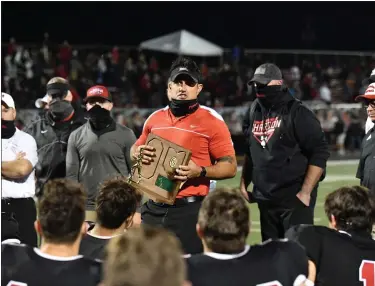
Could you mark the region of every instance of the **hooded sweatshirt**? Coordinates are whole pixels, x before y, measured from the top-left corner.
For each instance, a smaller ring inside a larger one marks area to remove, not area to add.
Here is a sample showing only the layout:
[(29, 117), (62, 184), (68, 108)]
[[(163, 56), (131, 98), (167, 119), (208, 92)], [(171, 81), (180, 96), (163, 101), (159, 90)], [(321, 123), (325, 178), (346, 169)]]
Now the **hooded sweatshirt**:
[[(301, 189), (309, 165), (317, 166), (324, 169), (329, 156), (328, 145), (319, 121), (311, 110), (298, 102), (288, 93), (281, 90), (271, 104), (261, 97), (259, 98), (259, 103), (255, 111), (252, 127), (248, 115), (244, 118), (243, 128), (248, 142), (247, 155), (252, 166), (252, 181), (254, 185), (253, 195), (256, 200), (262, 200), (278, 202), (295, 198), (295, 196)], [(291, 109), (294, 104), (298, 104), (293, 110), (291, 115)]]

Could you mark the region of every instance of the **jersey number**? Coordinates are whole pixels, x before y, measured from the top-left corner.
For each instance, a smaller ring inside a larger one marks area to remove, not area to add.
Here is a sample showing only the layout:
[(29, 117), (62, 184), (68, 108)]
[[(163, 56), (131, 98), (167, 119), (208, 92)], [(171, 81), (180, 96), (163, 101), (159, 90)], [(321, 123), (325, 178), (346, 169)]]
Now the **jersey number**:
[(360, 266), (359, 271), (359, 278), (362, 283), (363, 281), (363, 285), (366, 286), (375, 286), (375, 261), (365, 260), (363, 260)]

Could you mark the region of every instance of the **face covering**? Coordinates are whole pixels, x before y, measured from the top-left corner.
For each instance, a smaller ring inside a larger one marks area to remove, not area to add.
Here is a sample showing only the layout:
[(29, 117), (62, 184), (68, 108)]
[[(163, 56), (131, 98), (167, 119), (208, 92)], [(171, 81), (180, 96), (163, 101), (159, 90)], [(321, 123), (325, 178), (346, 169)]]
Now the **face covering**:
[(284, 101), (284, 96), (285, 92), (283, 90), (283, 86), (277, 85), (273, 86), (257, 86), (255, 87), (256, 93), (256, 95), (262, 104), (266, 107), (270, 107), (275, 105)]
[(73, 117), (74, 113), (74, 110), (70, 102), (63, 100), (59, 99), (55, 100), (50, 103), (50, 107), (46, 112), (46, 118), (48, 122), (52, 127), (56, 129), (60, 129), (69, 126)]
[(1, 119), (1, 138), (4, 139), (8, 139), (12, 137), (16, 131), (15, 121), (13, 120), (7, 120)]
[(188, 100), (182, 100), (172, 99), (169, 105), (172, 113), (174, 116), (179, 117), (194, 113), (198, 108), (199, 106), (198, 99)]
[(90, 122), (95, 129), (97, 130), (101, 130), (107, 127), (113, 122), (113, 120), (110, 114), (110, 110), (105, 109), (98, 105), (93, 106), (88, 112)]

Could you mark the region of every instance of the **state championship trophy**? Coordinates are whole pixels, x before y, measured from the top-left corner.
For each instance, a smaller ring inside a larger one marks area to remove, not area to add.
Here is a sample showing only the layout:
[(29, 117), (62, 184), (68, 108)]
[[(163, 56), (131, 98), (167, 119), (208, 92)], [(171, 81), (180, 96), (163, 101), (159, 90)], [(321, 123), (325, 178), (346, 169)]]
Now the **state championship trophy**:
[(142, 149), (139, 155), (136, 162), (132, 167), (128, 182), (131, 185), (136, 189), (146, 194), (151, 199), (157, 202), (173, 205), (175, 201), (178, 192), (184, 182), (174, 179), (174, 176), (179, 165), (188, 165), (191, 155), (191, 151), (158, 136), (154, 134), (150, 133), (145, 144), (154, 147), (156, 156), (150, 164), (142, 164)]

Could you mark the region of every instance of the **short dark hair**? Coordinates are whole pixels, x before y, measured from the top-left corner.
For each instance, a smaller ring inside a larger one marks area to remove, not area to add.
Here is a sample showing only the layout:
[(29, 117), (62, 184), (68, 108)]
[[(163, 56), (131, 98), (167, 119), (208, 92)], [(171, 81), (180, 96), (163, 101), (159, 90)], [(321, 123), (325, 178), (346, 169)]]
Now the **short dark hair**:
[(324, 206), (326, 215), (330, 221), (331, 214), (335, 217), (337, 228), (344, 231), (365, 231), (370, 233), (375, 220), (375, 205), (373, 197), (366, 188), (359, 186), (353, 186), (351, 187), (342, 187), (327, 195)]
[(188, 57), (178, 57), (171, 65), (169, 73), (170, 73), (175, 69), (181, 67), (185, 68), (198, 74), (201, 79), (202, 75), (200, 69), (196, 63), (195, 61)]
[(137, 191), (128, 183), (126, 178), (121, 176), (116, 176), (103, 182), (96, 197), (96, 211), (98, 224), (107, 229), (117, 229), (129, 218), (133, 216), (136, 211), (137, 206), (141, 203), (142, 197), (141, 193)]
[(103, 283), (107, 286), (143, 286), (156, 285), (171, 286), (182, 285), (186, 277), (186, 266), (182, 257), (183, 253), (180, 242), (171, 232), (165, 229), (158, 227), (144, 225), (139, 228), (132, 228), (125, 233), (112, 239), (106, 247), (106, 259), (104, 263), (104, 278)]
[(43, 193), (38, 202), (38, 219), (40, 223), (43, 237), (47, 242), (58, 243), (67, 243), (71, 244), (75, 242), (80, 235), (82, 226), (84, 222), (85, 217), (86, 193), (82, 185), (73, 181), (66, 179), (55, 179), (47, 182), (44, 186)]
[(198, 218), (198, 223), (203, 233), (204, 240), (208, 248), (214, 252), (231, 254), (243, 251), (246, 243), (246, 239), (249, 233), (250, 225), (250, 216), (247, 204), (241, 193), (234, 189), (228, 189), (220, 188), (210, 193), (204, 200), (201, 207)]

